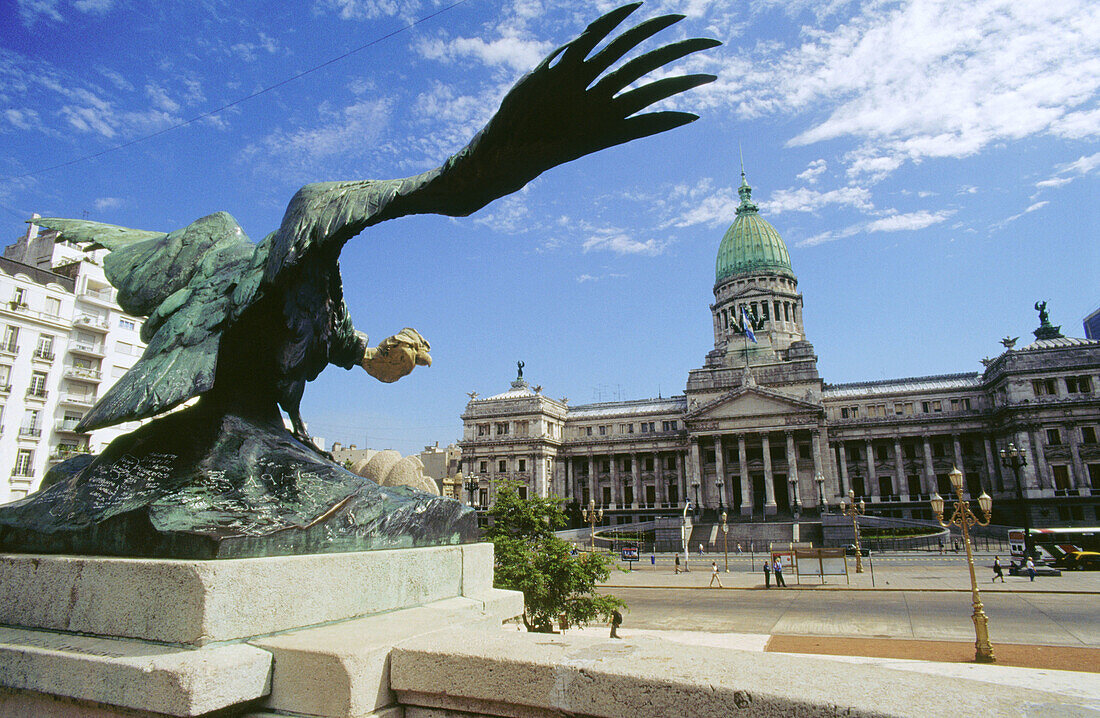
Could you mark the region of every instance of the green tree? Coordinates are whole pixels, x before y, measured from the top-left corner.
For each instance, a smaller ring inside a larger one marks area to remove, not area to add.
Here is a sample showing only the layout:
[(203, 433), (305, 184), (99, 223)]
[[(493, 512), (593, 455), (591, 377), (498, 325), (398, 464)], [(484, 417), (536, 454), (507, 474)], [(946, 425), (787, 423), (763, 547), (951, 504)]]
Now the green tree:
[(572, 554), (572, 545), (554, 535), (553, 531), (566, 523), (559, 498), (520, 498), (515, 481), (505, 481), (498, 485), (494, 503), (488, 512), (493, 521), (483, 534), (495, 547), (495, 587), (521, 591), (525, 601), (523, 619), (528, 631), (554, 633), (554, 623), (560, 616), (570, 625), (584, 625), (597, 619), (609, 621), (614, 611), (626, 605), (614, 596), (595, 593), (596, 583), (608, 579), (613, 561), (605, 555), (597, 553)]

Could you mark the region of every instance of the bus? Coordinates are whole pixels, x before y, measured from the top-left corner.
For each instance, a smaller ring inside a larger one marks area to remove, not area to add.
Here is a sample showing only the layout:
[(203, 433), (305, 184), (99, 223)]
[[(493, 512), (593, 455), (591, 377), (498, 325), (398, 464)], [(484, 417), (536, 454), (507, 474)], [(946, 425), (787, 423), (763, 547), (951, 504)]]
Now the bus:
[[(1100, 551), (1100, 527), (1055, 527), (1051, 528), (1030, 528), (1031, 537), (1038, 564), (1051, 564), (1072, 551)], [(1024, 559), (1024, 529), (1009, 529), (1008, 536), (1011, 556), (1014, 562), (1022, 563)]]

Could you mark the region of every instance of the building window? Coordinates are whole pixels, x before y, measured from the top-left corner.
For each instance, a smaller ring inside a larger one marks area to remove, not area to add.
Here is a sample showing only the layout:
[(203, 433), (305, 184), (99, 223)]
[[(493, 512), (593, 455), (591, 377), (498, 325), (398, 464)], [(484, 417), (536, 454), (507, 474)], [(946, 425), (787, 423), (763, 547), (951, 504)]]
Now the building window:
[(605, 474), (610, 473), (610, 460), (605, 459), (600, 461), (600, 471)]
[(644, 461), (644, 471), (651, 472), (654, 470), (654, 462), (653, 457), (646, 457)]
[(27, 308), (26, 293), (25, 288), (17, 287), (14, 290), (12, 299), (10, 303), (13, 308), (18, 307)]
[(593, 434), (593, 427), (589, 426), (585, 428), (585, 435), (590, 436), (594, 435)]
[(931, 443), (932, 453), (934, 457), (941, 457), (945, 456), (945, 447), (944, 442), (940, 441), (935, 441)]
[(518, 459), (518, 465), (517, 470), (520, 472), (526, 472), (526, 460), (521, 458), (522, 459)]
[(886, 446), (876, 446), (875, 449), (875, 458), (877, 461), (884, 462), (888, 460), (888, 452)]
[(25, 477), (29, 477), (33, 475), (32, 467), (33, 459), (33, 450), (29, 449), (19, 449), (17, 452), (15, 466), (13, 472), (13, 476)]
[(1046, 429), (1047, 444), (1052, 446), (1061, 445), (1060, 430), (1056, 428)]
[(10, 375), (11, 367), (8, 365), (0, 365), (0, 391), (10, 391), (11, 388), (10, 383)]
[(605, 436), (606, 434), (607, 427), (601, 424), (598, 428), (598, 434), (601, 436)]
[(509, 422), (497, 422), (496, 425), (496, 435), (507, 435), (509, 432)]
[(1065, 377), (1065, 382), (1067, 393), (1091, 393), (1091, 380), (1089, 376), (1072, 376), (1070, 377)]
[(643, 422), (641, 425), (641, 433), (655, 433), (655, 422), (650, 422)]
[(624, 472), (631, 472), (633, 469), (632, 459), (628, 457), (623, 459), (623, 464), (622, 464)]
[(477, 436), (486, 436), (490, 434), (490, 428), (488, 424), (477, 424)]
[(32, 372), (31, 382), (27, 394), (28, 396), (38, 398), (44, 398), (47, 394), (46, 390), (47, 374), (43, 372)]
[(61, 303), (60, 299), (52, 297), (47, 297), (45, 300), (45, 313), (54, 317), (59, 317), (61, 312)]
[(799, 458), (803, 460), (807, 460), (811, 459), (811, 446), (807, 444), (800, 444), (798, 447), (799, 454)]
[(715, 450), (711, 449), (705, 449), (703, 452), (703, 460), (705, 463), (712, 464), (716, 462)]
[(1093, 444), (1097, 443), (1097, 437), (1096, 428), (1091, 426), (1081, 426), (1082, 443)]
[(504, 473), (507, 471), (506, 460), (498, 460), (498, 473)]
[(1057, 395), (1057, 388), (1055, 380), (1051, 378), (1052, 379), (1032, 379), (1033, 389), (1035, 396), (1053, 395)]
[(677, 430), (677, 421), (674, 420), (670, 421), (662, 421), (662, 431), (673, 431)]
[(666, 456), (665, 459), (665, 469), (668, 471), (674, 471), (676, 467), (676, 461), (674, 456)]
[(121, 317), (119, 319), (119, 328), (126, 330), (134, 330), (136, 327), (136, 322), (132, 320)]
[(1069, 483), (1069, 476), (1068, 467), (1064, 465), (1052, 465), (1051, 467), (1054, 481), (1055, 489), (1060, 490), (1065, 490), (1070, 488)]
[(4, 351), (14, 354), (18, 352), (18, 341), (19, 327), (6, 326), (2, 347)]
[(634, 428), (633, 424), (619, 424), (619, 430), (620, 434), (634, 434)]
[(39, 336), (38, 343), (34, 356), (39, 359), (50, 361), (54, 359), (53, 347), (54, 339), (53, 335), (43, 334)]

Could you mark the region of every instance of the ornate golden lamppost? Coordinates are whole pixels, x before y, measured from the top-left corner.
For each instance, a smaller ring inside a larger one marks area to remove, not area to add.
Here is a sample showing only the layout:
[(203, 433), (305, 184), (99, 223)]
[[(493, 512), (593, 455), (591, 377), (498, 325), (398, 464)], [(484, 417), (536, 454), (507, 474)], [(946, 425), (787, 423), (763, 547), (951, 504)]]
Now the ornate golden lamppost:
[(594, 499), (589, 501), (588, 509), (582, 509), (582, 516), (585, 521), (589, 523), (590, 527), (590, 546), (592, 551), (595, 551), (595, 542), (594, 531), (596, 523), (602, 520), (604, 511), (601, 507), (597, 512)]
[(963, 474), (956, 466), (948, 475), (956, 495), (956, 501), (954, 511), (946, 523), (943, 519), (944, 499), (936, 493), (931, 498), (932, 509), (941, 525), (947, 527), (954, 525), (959, 526), (962, 532), (969, 567), (972, 590), (973, 613), (972, 617), (975, 627), (976, 638), (975, 645), (975, 660), (979, 662), (994, 662), (995, 658), (988, 634), (988, 619), (984, 613), (976, 578), (969, 529), (973, 525), (986, 526), (990, 524), (992, 499), (983, 491), (977, 500), (985, 520), (981, 521), (969, 510), (969, 502), (963, 498)]
[(863, 570), (861, 558), (862, 554), (858, 521), (858, 517), (865, 513), (865, 502), (861, 499), (856, 505), (855, 500), (854, 490), (848, 491), (848, 500), (847, 505), (842, 498), (840, 506), (840, 512), (844, 515), (852, 519), (855, 538), (856, 573), (862, 573)]
[(723, 534), (723, 540), (725, 571), (728, 574), (728, 533), (727, 512), (723, 511), (721, 515), (722, 522), (721, 527)]

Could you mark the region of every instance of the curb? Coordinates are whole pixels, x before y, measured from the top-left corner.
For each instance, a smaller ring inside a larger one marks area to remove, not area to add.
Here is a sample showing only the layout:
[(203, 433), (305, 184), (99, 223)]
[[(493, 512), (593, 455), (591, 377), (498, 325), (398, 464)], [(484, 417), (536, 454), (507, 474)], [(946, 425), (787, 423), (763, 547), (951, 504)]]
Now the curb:
[[(892, 592), (905, 592), (970, 593), (971, 589), (929, 588), (900, 588), (870, 587), (866, 588), (845, 586), (802, 586), (797, 584), (781, 588), (775, 588), (774, 590), (835, 591)], [(760, 586), (744, 587), (721, 587), (717, 589), (707, 586), (678, 586), (632, 585), (604, 584), (597, 587), (613, 589), (680, 590), (727, 590), (744, 591), (771, 590)], [(1100, 595), (1100, 591), (1068, 590), (1044, 590), (1040, 591), (1003, 589), (994, 591), (984, 591), (982, 595), (1010, 594), (1017, 595), (1026, 594), (1046, 595), (1050, 594), (1065, 595)]]

